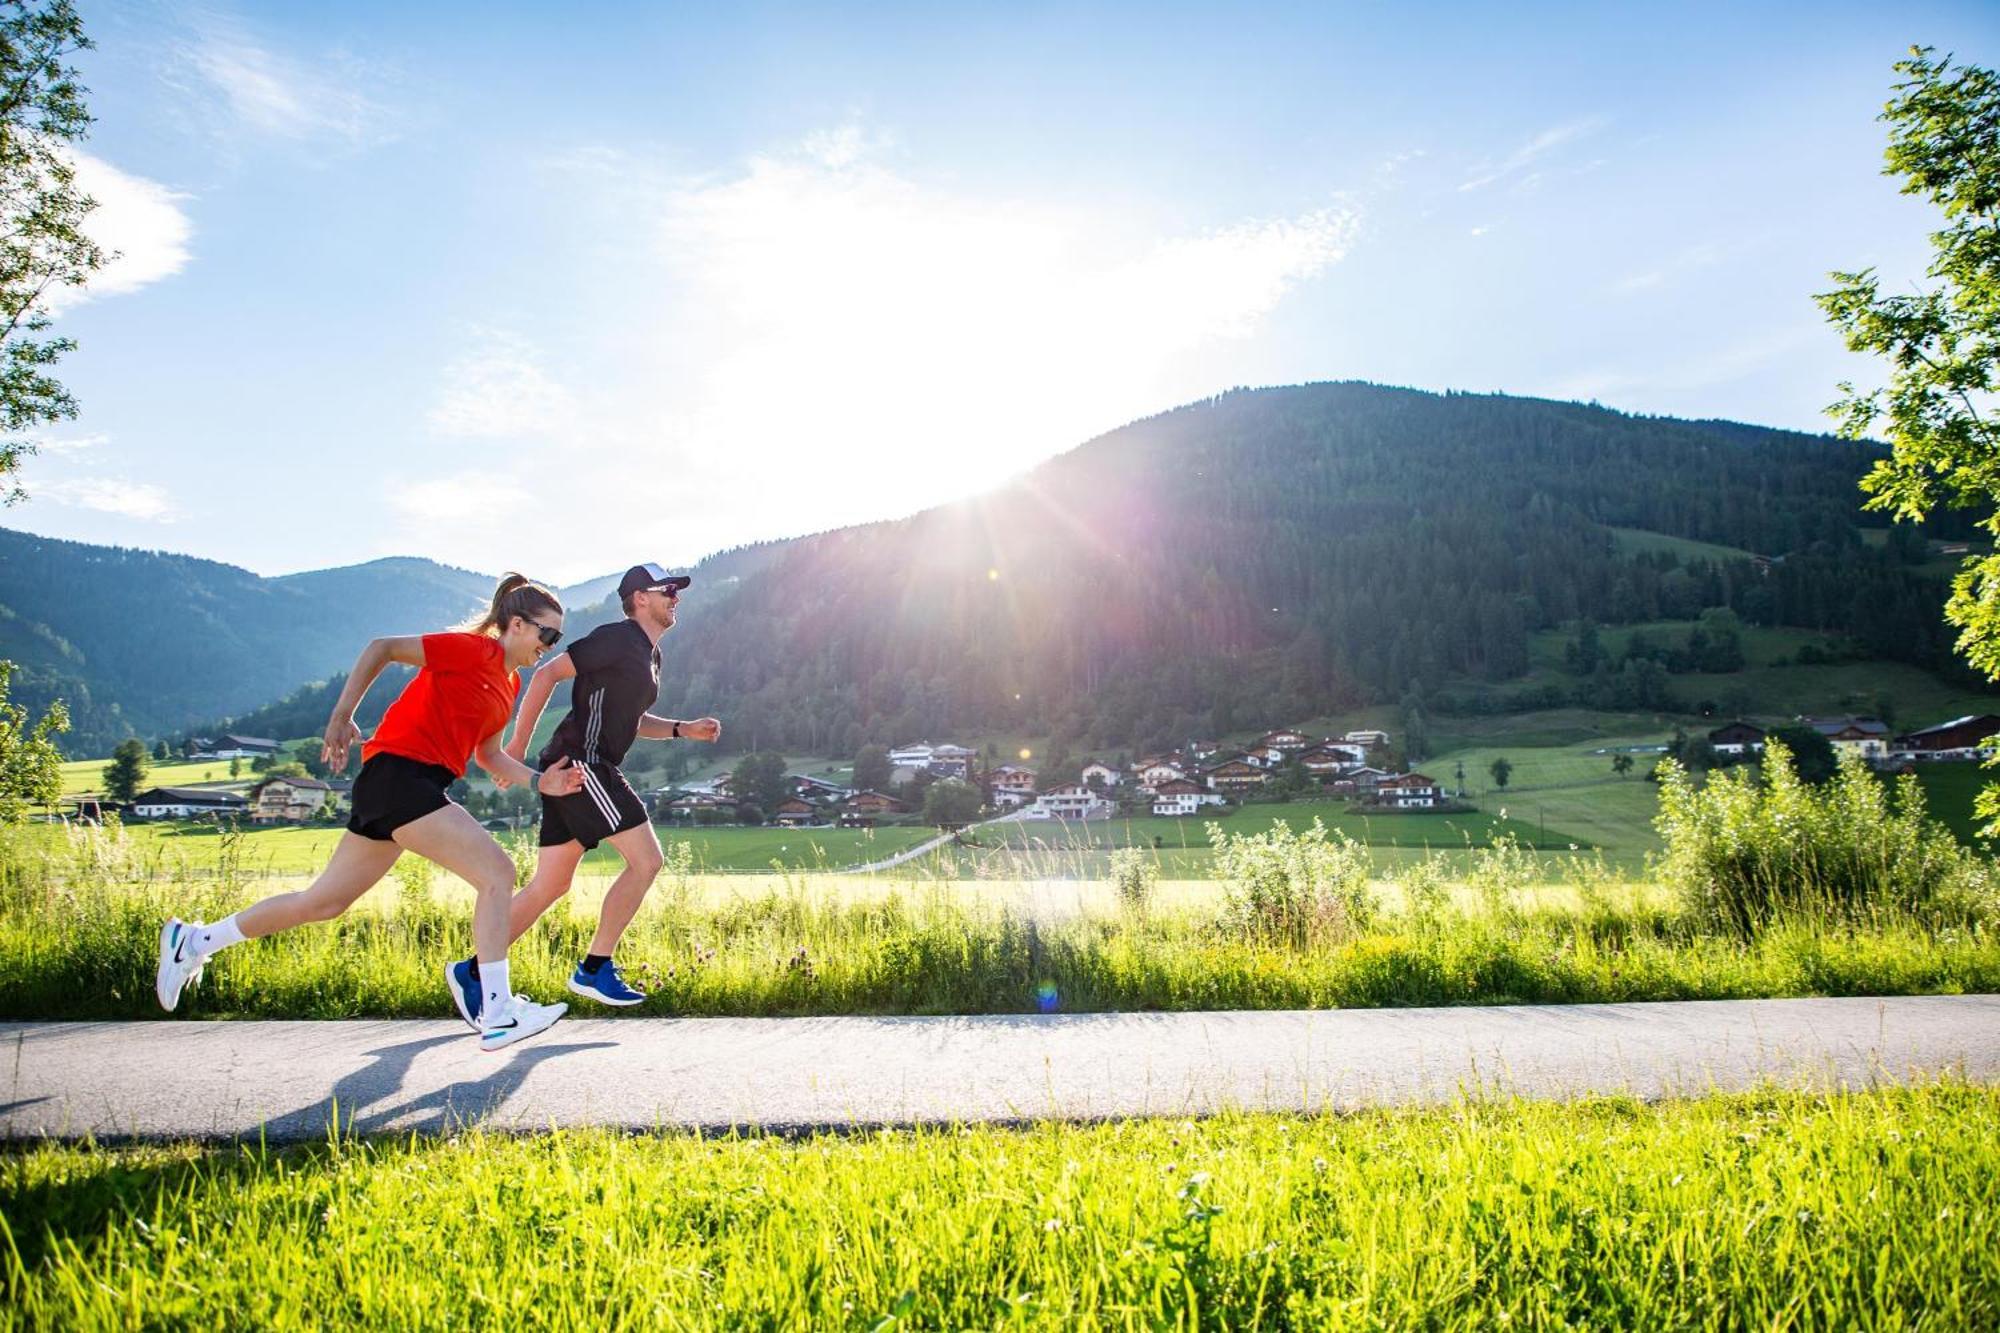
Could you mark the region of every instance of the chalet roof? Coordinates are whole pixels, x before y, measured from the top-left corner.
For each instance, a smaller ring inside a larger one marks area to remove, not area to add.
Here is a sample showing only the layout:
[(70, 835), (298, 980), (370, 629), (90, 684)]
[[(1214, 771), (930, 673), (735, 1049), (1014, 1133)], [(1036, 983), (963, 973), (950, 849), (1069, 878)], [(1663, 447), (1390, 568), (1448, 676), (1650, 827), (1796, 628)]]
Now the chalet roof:
[(1966, 715), (1906, 733), (1913, 738), (1950, 731), (1972, 724), (1991, 724), (2000, 728), (2000, 718), (1993, 715)]
[(239, 746), (256, 746), (276, 748), (279, 743), (273, 739), (230, 733), (220, 737), (217, 743), (222, 744), (234, 743)]
[(318, 790), (330, 790), (330, 783), (307, 776), (282, 774), (269, 777), (257, 784), (253, 791), (260, 791), (266, 787), (278, 783), (283, 783), (302, 788)]
[(1413, 772), (1407, 774), (1395, 775), (1384, 779), (1378, 785), (1384, 787), (1435, 787), (1439, 785), (1435, 779), (1421, 773)]
[(1190, 779), (1182, 778), (1163, 783), (1155, 791), (1155, 795), (1176, 795), (1205, 792), (1205, 788)]
[(1874, 718), (1850, 718), (1833, 719), (1804, 719), (1807, 724), (1824, 735), (1831, 736), (1850, 730), (1866, 735), (1887, 735), (1890, 730), (1886, 724)]
[(133, 798), (132, 804), (202, 804), (223, 806), (247, 805), (247, 798), (239, 794), (210, 788), (157, 787), (140, 793)]

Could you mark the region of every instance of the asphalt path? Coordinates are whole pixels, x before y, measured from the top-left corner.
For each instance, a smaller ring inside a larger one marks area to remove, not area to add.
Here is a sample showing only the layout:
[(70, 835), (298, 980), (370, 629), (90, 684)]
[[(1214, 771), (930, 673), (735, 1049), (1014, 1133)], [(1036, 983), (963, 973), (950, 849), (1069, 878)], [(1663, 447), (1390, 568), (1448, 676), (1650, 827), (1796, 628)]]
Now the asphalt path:
[(1332, 1111), (1499, 1096), (1568, 1099), (1598, 1093), (1653, 1099), (1759, 1086), (1858, 1087), (1952, 1075), (2000, 1083), (2000, 995), (1371, 1010), (746, 1019), (568, 1018), (534, 1040), (488, 1055), (464, 1026), (440, 1021), (0, 1023), (0, 1138), (322, 1139), (335, 1124), (350, 1133), (450, 1133), (474, 1125), (508, 1132), (591, 1125), (623, 1130), (760, 1128), (789, 1132), (895, 1125), (1197, 1115), (1233, 1110)]

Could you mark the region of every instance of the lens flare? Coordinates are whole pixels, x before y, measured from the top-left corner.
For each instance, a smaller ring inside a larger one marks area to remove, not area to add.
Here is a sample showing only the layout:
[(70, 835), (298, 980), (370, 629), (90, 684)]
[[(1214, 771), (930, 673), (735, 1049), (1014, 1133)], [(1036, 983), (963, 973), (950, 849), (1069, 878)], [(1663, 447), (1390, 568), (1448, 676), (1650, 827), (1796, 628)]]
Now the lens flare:
[(1035, 991), (1035, 999), (1038, 1010), (1043, 1013), (1052, 1013), (1060, 1006), (1059, 993), (1053, 982), (1045, 980), (1038, 985)]

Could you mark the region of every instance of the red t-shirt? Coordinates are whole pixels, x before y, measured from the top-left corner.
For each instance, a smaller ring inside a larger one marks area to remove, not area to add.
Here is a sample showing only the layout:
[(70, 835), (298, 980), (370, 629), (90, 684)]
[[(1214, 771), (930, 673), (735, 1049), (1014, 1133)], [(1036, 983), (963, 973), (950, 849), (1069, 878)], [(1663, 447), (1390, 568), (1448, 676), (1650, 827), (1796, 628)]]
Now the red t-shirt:
[(478, 633), (451, 632), (423, 635), (425, 665), (386, 711), (382, 721), (363, 748), (364, 761), (381, 752), (446, 767), (463, 777), (470, 757), (481, 741), (501, 730), (510, 717), (518, 691), (518, 678), (505, 667), (504, 651), (496, 638)]

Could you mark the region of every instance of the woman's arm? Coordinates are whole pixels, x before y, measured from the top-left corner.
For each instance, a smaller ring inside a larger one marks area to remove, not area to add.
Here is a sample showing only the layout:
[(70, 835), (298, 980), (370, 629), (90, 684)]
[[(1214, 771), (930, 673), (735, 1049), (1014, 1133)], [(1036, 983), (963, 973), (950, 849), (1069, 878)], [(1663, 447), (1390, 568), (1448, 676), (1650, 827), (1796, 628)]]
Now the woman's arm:
[(322, 759), (335, 774), (345, 770), (350, 746), (362, 738), (353, 718), (358, 704), (389, 662), (394, 661), (422, 668), (425, 662), (422, 636), (395, 636), (372, 639), (362, 650), (334, 707), (323, 738)]
[(572, 679), (577, 675), (575, 664), (566, 650), (543, 663), (532, 675), (523, 696), (514, 724), (512, 739), (505, 745), (505, 752), (516, 760), (523, 760), (537, 723), (556, 685), (562, 681)]
[(501, 732), (496, 732), (480, 743), (473, 757), (493, 778), (497, 787), (504, 789), (519, 784), (532, 784), (544, 795), (559, 796), (572, 794), (583, 787), (583, 773), (565, 756), (539, 774), (520, 760), (507, 753), (501, 744)]

